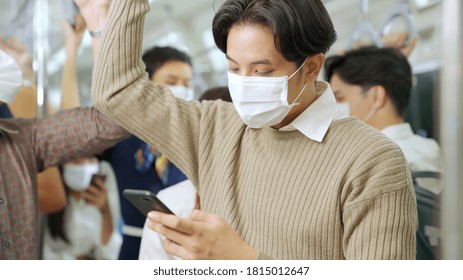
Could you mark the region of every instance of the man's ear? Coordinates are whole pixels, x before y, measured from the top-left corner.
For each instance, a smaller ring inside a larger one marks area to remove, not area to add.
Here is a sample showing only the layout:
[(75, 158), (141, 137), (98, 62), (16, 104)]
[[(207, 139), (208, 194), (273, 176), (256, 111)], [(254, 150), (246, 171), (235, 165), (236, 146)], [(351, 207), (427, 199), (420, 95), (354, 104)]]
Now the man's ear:
[(308, 82), (315, 82), (320, 72), (324, 65), (325, 57), (326, 56), (322, 53), (318, 53), (310, 57), (305, 63), (304, 69), (304, 73)]
[(373, 106), (376, 110), (378, 110), (382, 108), (387, 104), (388, 100), (388, 96), (384, 87), (380, 85), (377, 85), (370, 88), (369, 91), (368, 95), (371, 96), (372, 100)]

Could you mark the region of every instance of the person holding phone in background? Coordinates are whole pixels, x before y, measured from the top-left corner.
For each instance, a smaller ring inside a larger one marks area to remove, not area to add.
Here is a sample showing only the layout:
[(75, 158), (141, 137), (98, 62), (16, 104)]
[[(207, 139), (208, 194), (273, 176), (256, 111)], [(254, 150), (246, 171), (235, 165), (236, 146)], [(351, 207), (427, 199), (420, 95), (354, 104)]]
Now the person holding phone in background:
[(43, 255), (43, 259), (117, 259), (122, 241), (121, 235), (118, 228), (118, 222), (120, 218), (119, 200), (115, 176), (109, 163), (99, 161), (96, 157), (91, 158), (81, 158), (63, 165), (62, 170), (63, 182), (66, 188), (68, 203), (64, 210), (48, 215), (48, 225), (45, 231)]
[[(63, 182), (67, 193), (68, 203), (65, 209), (48, 215), (48, 222), (44, 237), (43, 259), (117, 259), (121, 247), (122, 239), (118, 226), (120, 219), (120, 208), (117, 184), (111, 165), (105, 161), (99, 161), (96, 157), (80, 158), (61, 166)], [(68, 21), (64, 22), (66, 59), (63, 68), (61, 110), (67, 110), (80, 106), (80, 97), (78, 88), (76, 67), (77, 53), (85, 28), (85, 22), (80, 15), (76, 13), (74, 27)]]

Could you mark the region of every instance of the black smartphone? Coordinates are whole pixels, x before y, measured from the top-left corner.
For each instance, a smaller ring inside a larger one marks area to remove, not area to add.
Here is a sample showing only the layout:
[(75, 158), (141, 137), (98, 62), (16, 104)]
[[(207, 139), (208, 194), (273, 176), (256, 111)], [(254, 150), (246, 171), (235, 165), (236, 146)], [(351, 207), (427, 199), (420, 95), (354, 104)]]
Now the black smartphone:
[(99, 188), (95, 181), (96, 179), (100, 179), (104, 182), (106, 181), (106, 177), (108, 177), (104, 174), (102, 174), (96, 173), (98, 174), (93, 174), (91, 180), (90, 184), (98, 188)]
[(151, 192), (146, 190), (130, 189), (125, 189), (123, 192), (124, 197), (141, 212), (147, 217), (148, 212), (155, 210), (161, 212), (168, 214), (175, 214), (160, 200), (159, 200), (155, 194)]

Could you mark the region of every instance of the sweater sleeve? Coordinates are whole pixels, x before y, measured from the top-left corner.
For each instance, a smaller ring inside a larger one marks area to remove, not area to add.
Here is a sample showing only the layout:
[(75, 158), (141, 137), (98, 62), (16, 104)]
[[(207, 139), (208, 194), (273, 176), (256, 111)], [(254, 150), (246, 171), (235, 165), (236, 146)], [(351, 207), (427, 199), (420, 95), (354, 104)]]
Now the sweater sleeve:
[(143, 30), (145, 14), (149, 11), (148, 0), (114, 0), (111, 4), (107, 24), (103, 32), (98, 53), (104, 55), (97, 55), (93, 79), (92, 92), (93, 102), (98, 109), (129, 131), (149, 144), (153, 145), (179, 167), (193, 182), (197, 184), (197, 158), (199, 138), (199, 128), (202, 106), (199, 101), (186, 101), (175, 98), (167, 88), (156, 85), (149, 80), (141, 56)]
[(362, 166), (354, 166), (354, 179), (350, 182), (351, 190), (345, 202), (342, 215), (344, 227), (343, 249), (346, 259), (360, 259), (364, 260), (371, 259), (393, 260), (400, 259), (416, 259), (416, 251), (417, 210), (414, 192), (409, 170), (402, 153), (393, 143), (374, 150), (364, 157)]

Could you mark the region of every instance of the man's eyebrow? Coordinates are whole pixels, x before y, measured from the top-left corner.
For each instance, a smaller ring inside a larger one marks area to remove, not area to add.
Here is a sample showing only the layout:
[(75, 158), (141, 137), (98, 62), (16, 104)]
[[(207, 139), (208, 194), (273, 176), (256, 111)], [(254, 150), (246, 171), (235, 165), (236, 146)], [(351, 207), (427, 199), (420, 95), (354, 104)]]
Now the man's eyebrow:
[(263, 60), (258, 60), (251, 63), (251, 65), (272, 65), (272, 62), (271, 61), (266, 59), (261, 59)]
[(231, 61), (235, 63), (237, 62), (234, 60), (229, 56), (228, 55), (227, 53), (226, 55), (226, 59)]
[[(258, 60), (251, 63), (251, 65), (272, 65), (272, 62), (270, 60), (266, 59), (261, 59), (263, 60)], [(226, 56), (227, 60), (229, 60), (235, 63), (237, 63), (237, 62), (227, 55)]]

